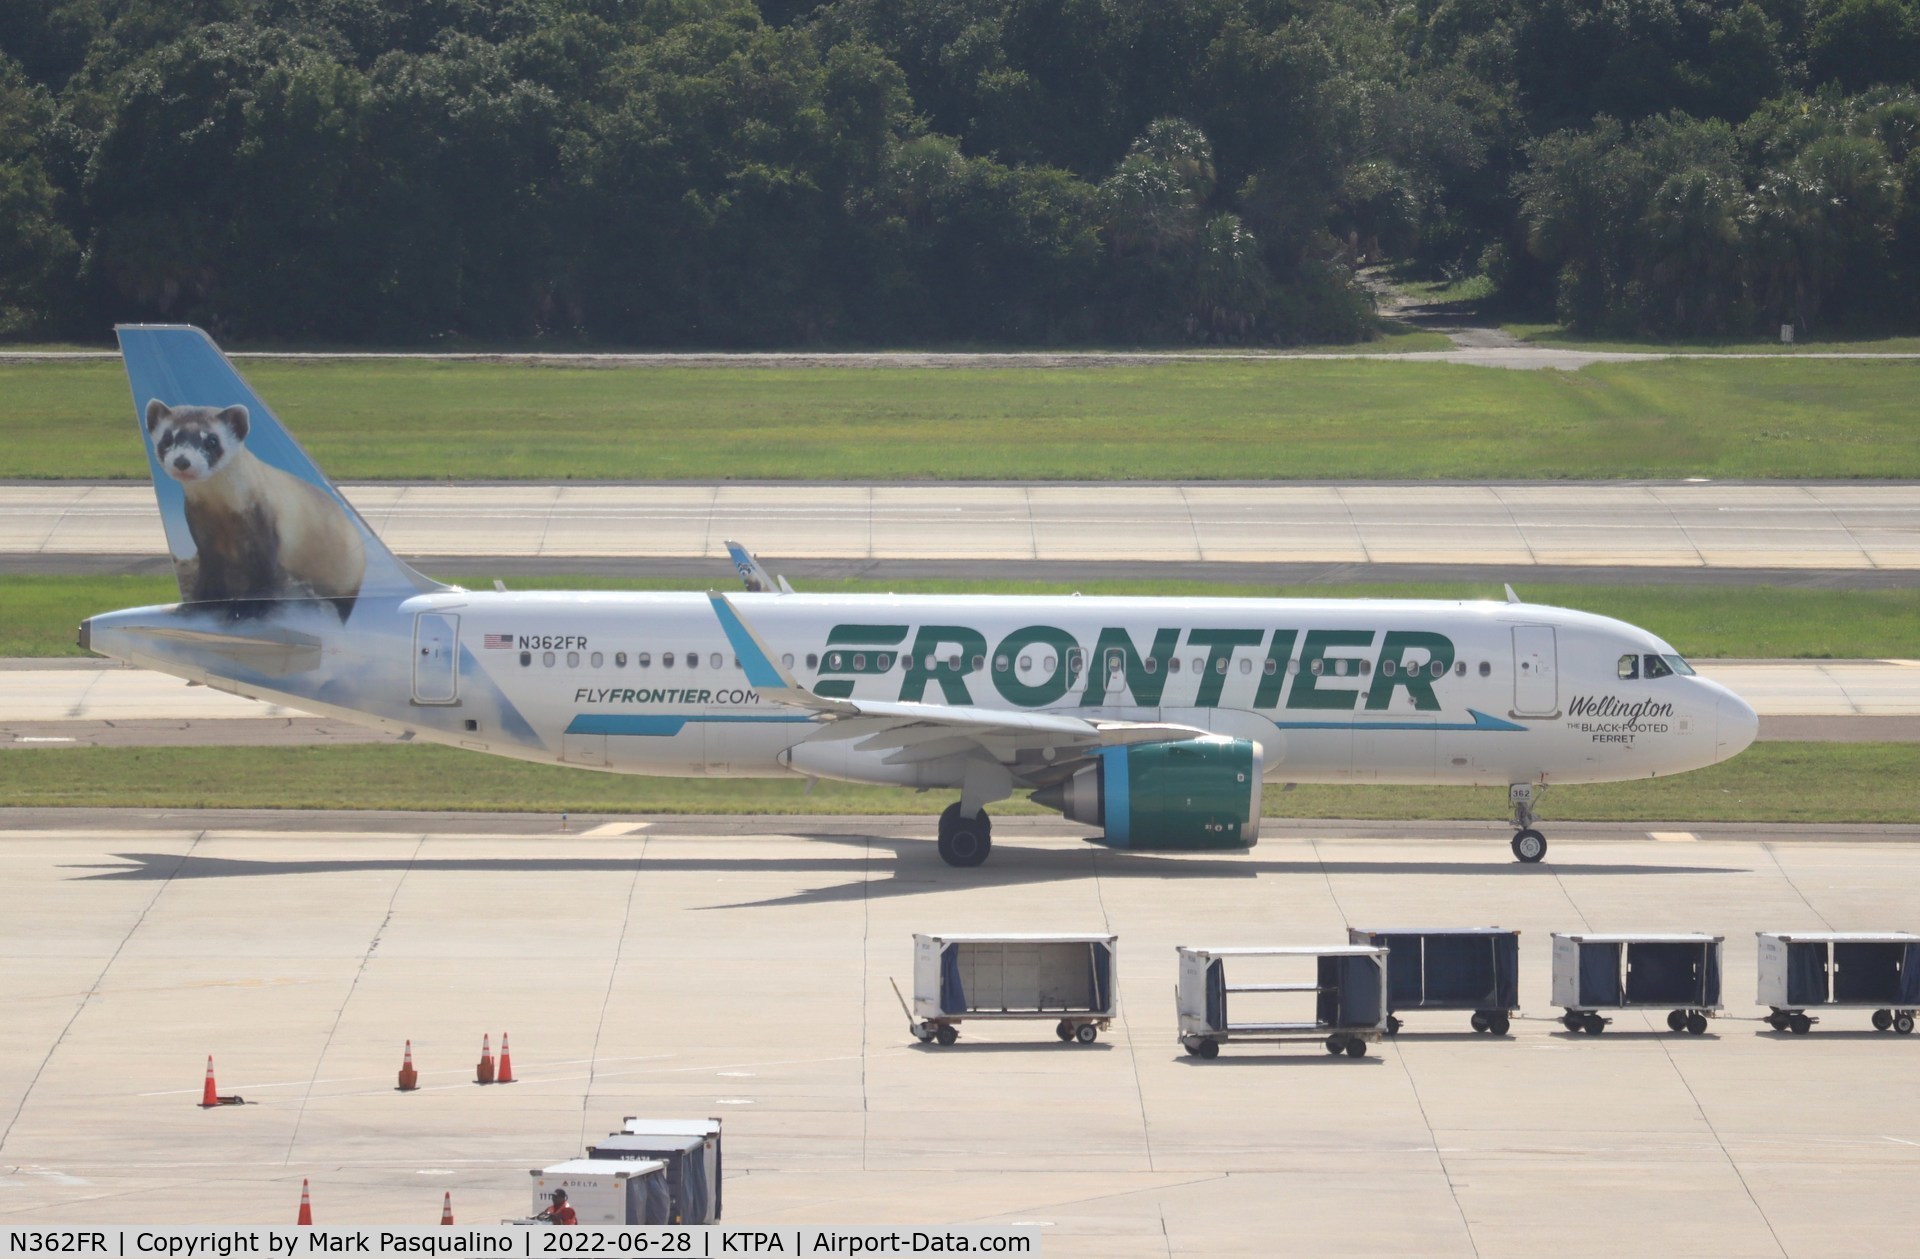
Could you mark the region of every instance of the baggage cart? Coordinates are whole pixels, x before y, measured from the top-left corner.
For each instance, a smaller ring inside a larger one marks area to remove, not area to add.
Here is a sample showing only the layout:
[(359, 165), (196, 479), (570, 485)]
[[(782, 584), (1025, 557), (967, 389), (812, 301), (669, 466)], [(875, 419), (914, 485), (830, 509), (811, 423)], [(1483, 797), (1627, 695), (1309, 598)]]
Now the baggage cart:
[(691, 1134), (642, 1134), (618, 1133), (604, 1138), (587, 1148), (588, 1159), (609, 1161), (648, 1160), (664, 1162), (671, 1205), (669, 1224), (706, 1225), (717, 1221), (718, 1149), (717, 1138)]
[(1511, 1018), (1518, 1008), (1517, 984), (1519, 931), (1493, 927), (1467, 928), (1402, 928), (1374, 929), (1349, 927), (1349, 943), (1388, 949), (1390, 962), (1387, 995), (1386, 1034), (1395, 1036), (1404, 1025), (1397, 1014), (1410, 1010), (1467, 1010), (1473, 1031), (1503, 1036), (1509, 1032)]
[(915, 934), (913, 1003), (907, 1013), (911, 1032), (920, 1042), (951, 1046), (959, 1037), (958, 1023), (970, 1020), (1054, 1020), (1056, 1037), (1067, 1043), (1092, 1044), (1116, 1014), (1117, 937), (1110, 934)]
[(1912, 1034), (1920, 1001), (1920, 935), (1908, 933), (1758, 932), (1758, 1002), (1771, 1010), (1766, 1020), (1775, 1031), (1806, 1035), (1819, 1019), (1806, 1013), (1810, 1009), (1871, 1009), (1871, 1024), (1876, 1030)]
[(577, 1159), (529, 1172), (532, 1182), (532, 1218), (525, 1223), (544, 1223), (537, 1217), (552, 1206), (554, 1190), (564, 1189), (580, 1225), (606, 1225), (621, 1226), (667, 1224), (671, 1211), (671, 1198), (667, 1183), (665, 1162), (650, 1160), (609, 1160)]
[(1599, 1035), (1611, 1020), (1598, 1011), (1668, 1006), (1667, 1026), (1671, 1031), (1702, 1035), (1721, 1008), (1721, 952), (1724, 937), (1695, 933), (1666, 934), (1553, 933), (1552, 938), (1552, 1002), (1564, 1010), (1562, 1021), (1567, 1030)]
[(722, 1120), (719, 1116), (700, 1119), (666, 1119), (624, 1116), (622, 1132), (613, 1135), (653, 1136), (667, 1138), (697, 1136), (710, 1141), (712, 1146), (711, 1179), (713, 1220), (718, 1221), (723, 1217), (724, 1151), (722, 1136)]
[[(1270, 1042), (1321, 1040), (1329, 1054), (1365, 1057), (1367, 1044), (1379, 1040), (1385, 1031), (1388, 950), (1351, 944), (1334, 946), (1248, 948), (1179, 946), (1176, 998), (1179, 1038), (1187, 1053), (1206, 1060), (1217, 1057), (1220, 1045), (1231, 1041)], [(1312, 1018), (1243, 1017), (1243, 1003), (1263, 1014), (1278, 1014), (1291, 1003), (1303, 1017), (1307, 1012), (1300, 998), (1312, 997)], [(1236, 971), (1260, 974), (1261, 982), (1228, 983), (1226, 969), (1230, 960)], [(1268, 975), (1287, 976), (1274, 982)], [(1248, 1003), (1234, 998), (1252, 996)]]

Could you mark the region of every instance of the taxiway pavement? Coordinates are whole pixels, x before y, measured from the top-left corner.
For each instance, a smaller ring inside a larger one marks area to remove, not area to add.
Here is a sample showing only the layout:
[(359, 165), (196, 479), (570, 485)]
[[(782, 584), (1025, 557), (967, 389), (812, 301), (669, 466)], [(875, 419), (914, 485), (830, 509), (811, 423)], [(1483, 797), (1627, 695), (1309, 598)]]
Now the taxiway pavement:
[[(583, 834), (526, 818), (35, 811), (0, 813), (0, 1221), (10, 1224), (291, 1222), (304, 1176), (320, 1223), (433, 1224), (447, 1190), (463, 1224), (524, 1213), (530, 1169), (569, 1157), (632, 1114), (725, 1118), (728, 1224), (1035, 1222), (1050, 1256), (1376, 1255), (1381, 1256), (1846, 1255), (1901, 1253), (1920, 1226), (1920, 1093), (1910, 1085), (1920, 1038), (1868, 1031), (1865, 1012), (1833, 1013), (1808, 1037), (1771, 1033), (1753, 1019), (1754, 930), (1913, 928), (1920, 881), (1915, 828), (1558, 827), (1547, 864), (1512, 863), (1500, 827), (1289, 823), (1244, 856), (1125, 857), (1084, 845), (1056, 822), (1005, 819), (987, 868), (952, 871), (932, 854), (926, 819), (595, 819)], [(1459, 1014), (1423, 1014), (1361, 1062), (1313, 1046), (1228, 1046), (1213, 1063), (1185, 1058), (1173, 1038), (1174, 945), (1341, 942), (1345, 928), (1441, 922), (1521, 928), (1523, 1018), (1506, 1039), (1472, 1034)], [(912, 1041), (888, 980), (910, 980), (913, 931), (1115, 930), (1122, 1017), (1094, 1047), (1058, 1044), (1049, 1025), (969, 1026), (948, 1050)], [(1662, 1011), (1624, 1014), (1602, 1037), (1569, 1035), (1548, 1017), (1547, 934), (1576, 930), (1708, 930), (1726, 935), (1727, 1013), (1704, 1038), (1666, 1033)], [(469, 1083), (481, 1033), (511, 1032), (518, 1084), (485, 1089)], [(206, 1054), (243, 1107), (197, 1109)], [(423, 1088), (394, 1092), (401, 1043), (411, 1037)]]
[[(1094, 484), (981, 485), (942, 483), (884, 486), (850, 484), (382, 485), (343, 487), (348, 497), (395, 551), (413, 556), (552, 560), (648, 557), (724, 561), (726, 539), (740, 540), (775, 562), (786, 557), (854, 561), (1406, 566), (1463, 566), (1522, 578), (1531, 570), (1718, 569), (1884, 573), (1920, 571), (1920, 489), (1911, 484), (1580, 483), (1456, 485)], [(0, 558), (57, 572), (70, 557), (166, 555), (151, 489), (143, 484), (0, 485)]]

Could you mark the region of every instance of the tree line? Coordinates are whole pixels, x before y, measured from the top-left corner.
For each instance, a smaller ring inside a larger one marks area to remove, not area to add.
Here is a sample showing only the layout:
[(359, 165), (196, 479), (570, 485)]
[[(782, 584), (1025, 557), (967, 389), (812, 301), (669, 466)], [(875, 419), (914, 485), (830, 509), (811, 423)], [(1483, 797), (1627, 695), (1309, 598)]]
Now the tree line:
[(1375, 324), (1356, 266), (1386, 260), (1427, 276), (1489, 276), (1499, 305), (1595, 331), (1664, 335), (1738, 334), (1792, 322), (1811, 332), (1914, 325), (1920, 305), (1920, 0), (712, 0), (6, 0), (0, 7), (0, 334), (92, 336), (112, 320), (186, 319), (242, 339), (412, 343), (496, 339), (643, 345), (1182, 342), (1271, 343), (1364, 338)]

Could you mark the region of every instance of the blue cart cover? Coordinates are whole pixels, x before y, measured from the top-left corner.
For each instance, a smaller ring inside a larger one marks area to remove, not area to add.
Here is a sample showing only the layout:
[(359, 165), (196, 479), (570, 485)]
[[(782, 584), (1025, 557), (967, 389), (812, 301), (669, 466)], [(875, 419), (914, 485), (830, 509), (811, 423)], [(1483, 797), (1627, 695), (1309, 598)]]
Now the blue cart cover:
[(1335, 1027), (1371, 1026), (1379, 1023), (1383, 996), (1379, 964), (1373, 956), (1322, 956), (1318, 960), (1318, 993), (1316, 1007), (1318, 1022)]
[(1618, 1007), (1621, 1003), (1619, 952), (1621, 945), (1611, 942), (1580, 942), (1579, 947), (1579, 1005), (1600, 1008)]
[(944, 947), (941, 962), (941, 1009), (948, 1014), (962, 1013), (968, 1009), (959, 967), (959, 952), (956, 946), (950, 943)]
[(1824, 941), (1814, 942), (1790, 942), (1787, 946), (1787, 992), (1789, 1005), (1797, 1006), (1821, 1005), (1829, 1001), (1829, 987), (1827, 966), (1828, 943)]
[(1222, 1032), (1227, 1026), (1227, 998), (1223, 962), (1217, 958), (1208, 963), (1206, 978), (1206, 1016), (1209, 1029)]
[(1112, 948), (1104, 943), (1094, 942), (1090, 944), (1090, 981), (1091, 1009), (1098, 1011), (1103, 1011), (1111, 1008), (1111, 988)]
[(1356, 931), (1355, 940), (1388, 949), (1388, 1010), (1393, 1011), (1424, 1008), (1488, 1010), (1517, 1009), (1518, 936), (1517, 932), (1473, 929), (1393, 932)]
[(1388, 981), (1388, 1005), (1390, 1010), (1413, 1009), (1422, 1005), (1423, 983), (1422, 935), (1417, 934), (1370, 934), (1368, 943), (1389, 950)]
[(1681, 941), (1633, 941), (1626, 944), (1627, 966), (1626, 999), (1629, 1004), (1688, 1006), (1714, 1006), (1719, 1002), (1719, 979), (1716, 962), (1716, 949), (1710, 944)]
[(1903, 995), (1903, 989), (1911, 980), (1911, 970), (1902, 964), (1916, 946), (1896, 941), (1885, 942), (1834, 941), (1833, 946), (1833, 1001), (1841, 1003), (1864, 1003), (1896, 1005), (1913, 1000), (1913, 995)]

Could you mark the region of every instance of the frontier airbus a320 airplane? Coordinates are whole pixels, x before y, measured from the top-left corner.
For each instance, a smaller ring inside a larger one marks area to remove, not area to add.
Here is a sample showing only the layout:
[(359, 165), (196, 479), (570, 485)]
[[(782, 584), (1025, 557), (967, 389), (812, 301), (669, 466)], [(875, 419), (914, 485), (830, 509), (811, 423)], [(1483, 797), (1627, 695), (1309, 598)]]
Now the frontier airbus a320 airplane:
[(1615, 619), (1521, 602), (1042, 597), (806, 595), (779, 586), (743, 594), (473, 592), (427, 579), (394, 556), (304, 453), (206, 335), (191, 326), (127, 326), (119, 338), (183, 600), (99, 615), (80, 626), (83, 648), (223, 690), (480, 752), (605, 771), (671, 776), (823, 778), (957, 792), (939, 821), (939, 854), (956, 867), (983, 863), (992, 843), (987, 806), (1018, 791), (1100, 832), (1092, 841), (1127, 850), (1238, 850), (1256, 843), (1264, 782), (1486, 785), (1507, 788), (1519, 861), (1538, 862), (1547, 851), (1534, 808), (1546, 787), (1677, 774), (1731, 758), (1755, 739), (1756, 712), (1728, 689), (1701, 677), (1661, 638)]

